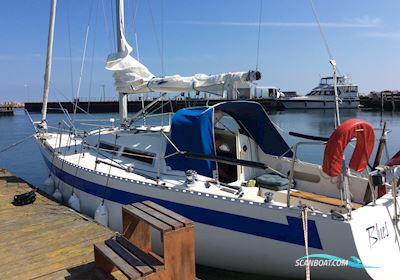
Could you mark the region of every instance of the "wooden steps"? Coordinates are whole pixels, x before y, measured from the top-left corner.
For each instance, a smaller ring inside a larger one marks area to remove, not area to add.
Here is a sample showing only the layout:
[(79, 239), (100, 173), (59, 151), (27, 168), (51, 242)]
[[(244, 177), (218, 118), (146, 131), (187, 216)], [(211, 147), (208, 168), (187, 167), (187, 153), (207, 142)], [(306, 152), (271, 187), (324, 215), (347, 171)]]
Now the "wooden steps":
[[(194, 234), (194, 227), (193, 222), (167, 209), (149, 201), (146, 201), (124, 206), (122, 210), (123, 222), (123, 235), (119, 235), (104, 242), (96, 244), (94, 246), (96, 265), (97, 269), (96, 274), (99, 279), (119, 279), (113, 274), (117, 270), (129, 279), (146, 279), (169, 280), (181, 279), (188, 280), (195, 279)], [(151, 241), (151, 228), (155, 229), (161, 233), (161, 237), (164, 257), (162, 258), (152, 251)]]

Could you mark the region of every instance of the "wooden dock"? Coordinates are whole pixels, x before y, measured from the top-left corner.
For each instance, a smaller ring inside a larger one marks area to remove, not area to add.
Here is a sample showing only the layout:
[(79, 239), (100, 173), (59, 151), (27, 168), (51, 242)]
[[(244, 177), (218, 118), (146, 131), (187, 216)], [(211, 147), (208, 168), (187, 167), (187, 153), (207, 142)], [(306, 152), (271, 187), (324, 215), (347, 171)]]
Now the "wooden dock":
[(362, 109), (372, 110), (385, 111), (390, 111), (397, 110), (397, 112), (400, 108), (400, 95), (398, 91), (392, 92), (394, 91), (384, 91), (382, 92), (372, 92), (370, 95), (366, 96), (360, 96), (360, 104)]
[(14, 195), (30, 191), (31, 187), (26, 182), (3, 169), (0, 169), (0, 279), (93, 279), (94, 262), (93, 244), (107, 239), (113, 236), (113, 232), (108, 229), (62, 205), (36, 192), (36, 201), (32, 204), (21, 206), (14, 206), (12, 203)]

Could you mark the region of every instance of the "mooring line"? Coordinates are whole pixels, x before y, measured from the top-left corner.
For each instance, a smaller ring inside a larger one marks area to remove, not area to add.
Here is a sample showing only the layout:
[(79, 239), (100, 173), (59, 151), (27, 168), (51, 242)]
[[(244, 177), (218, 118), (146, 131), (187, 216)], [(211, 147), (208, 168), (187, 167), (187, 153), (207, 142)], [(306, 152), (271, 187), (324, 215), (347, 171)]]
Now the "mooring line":
[(34, 136), (32, 135), (29, 136), (18, 141), (0, 150), (0, 153), (2, 153), (16, 146), (17, 146), (22, 143), (26, 141), (32, 137)]

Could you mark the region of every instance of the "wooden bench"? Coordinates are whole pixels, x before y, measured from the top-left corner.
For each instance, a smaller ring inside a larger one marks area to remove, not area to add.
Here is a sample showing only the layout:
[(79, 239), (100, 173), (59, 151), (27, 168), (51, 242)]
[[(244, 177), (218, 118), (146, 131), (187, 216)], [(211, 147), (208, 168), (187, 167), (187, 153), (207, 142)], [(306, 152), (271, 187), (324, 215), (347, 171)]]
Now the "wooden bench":
[[(342, 207), (342, 201), (339, 199), (326, 196), (320, 195), (314, 193), (303, 191), (291, 191), (290, 194), (293, 197), (295, 197), (317, 202), (331, 205), (340, 207), (341, 205)], [(352, 202), (352, 207), (353, 209), (357, 209), (363, 206), (362, 204), (357, 204), (359, 203)]]
[[(116, 279), (113, 272), (118, 270), (129, 279), (163, 280), (186, 279), (195, 279), (194, 233), (194, 227), (193, 222), (167, 209), (149, 201), (145, 201), (122, 207), (123, 229), (123, 233), (101, 243), (94, 245), (96, 269), (96, 277), (99, 279)], [(151, 228), (158, 230), (161, 234), (161, 239), (163, 251), (163, 258), (152, 251), (152, 240)]]

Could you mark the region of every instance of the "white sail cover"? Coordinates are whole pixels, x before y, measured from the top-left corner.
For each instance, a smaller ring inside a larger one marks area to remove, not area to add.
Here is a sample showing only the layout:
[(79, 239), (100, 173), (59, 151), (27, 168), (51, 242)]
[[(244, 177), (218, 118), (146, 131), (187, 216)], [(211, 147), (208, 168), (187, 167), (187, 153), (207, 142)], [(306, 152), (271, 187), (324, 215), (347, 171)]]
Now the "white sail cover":
[(132, 48), (128, 43), (125, 37), (124, 26), (124, 10), (122, 7), (119, 11), (120, 27), (120, 51), (116, 53), (110, 54), (107, 60), (106, 65), (106, 69), (114, 72), (113, 76), (115, 80), (115, 85), (118, 92), (128, 93), (134, 91), (135, 88), (140, 86), (155, 76), (142, 64), (131, 56), (130, 55)]
[(192, 91), (208, 92), (218, 94), (222, 94), (224, 90), (230, 91), (238, 84), (250, 81), (259, 80), (259, 72), (249, 71), (247, 72), (242, 72), (224, 73), (215, 75), (197, 74), (187, 77), (182, 77), (178, 75), (163, 77), (157, 77), (152, 79), (142, 88), (137, 90), (136, 92), (154, 91), (159, 92), (194, 92)]
[(261, 74), (256, 71), (225, 73), (215, 75), (197, 74), (193, 76), (186, 77), (182, 77), (178, 75), (162, 77), (156, 77), (142, 64), (130, 55), (132, 49), (126, 40), (124, 35), (123, 12), (120, 12), (120, 36), (121, 51), (110, 55), (107, 60), (106, 69), (114, 72), (113, 76), (115, 80), (116, 91), (123, 93), (165, 92), (192, 92), (194, 91), (209, 92), (217, 94), (221, 94), (225, 91), (231, 91), (237, 84), (256, 80), (260, 80)]

